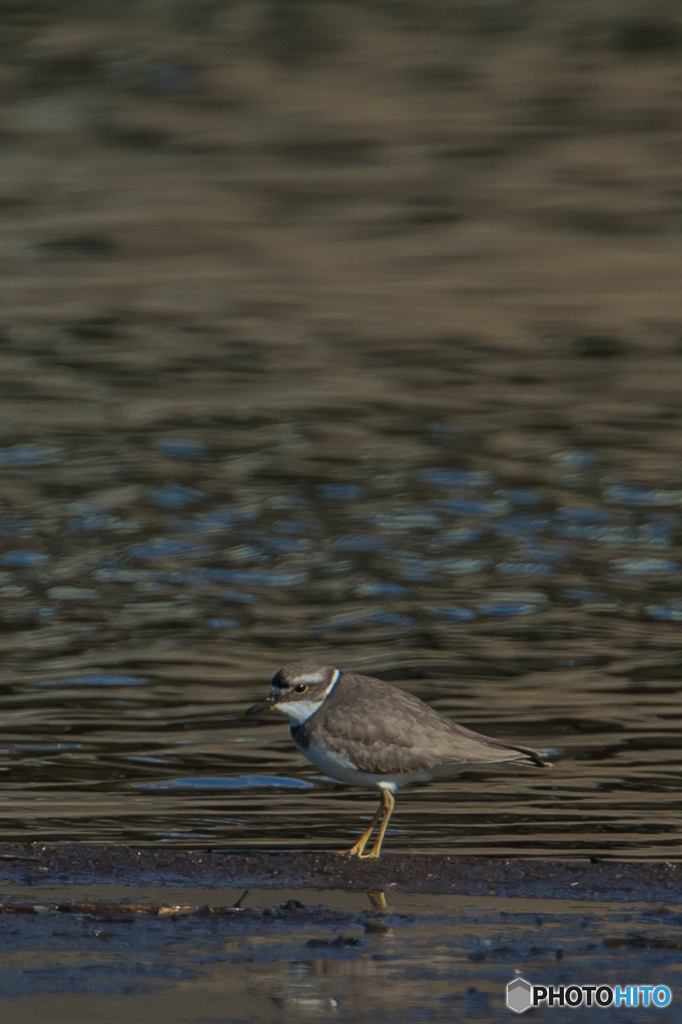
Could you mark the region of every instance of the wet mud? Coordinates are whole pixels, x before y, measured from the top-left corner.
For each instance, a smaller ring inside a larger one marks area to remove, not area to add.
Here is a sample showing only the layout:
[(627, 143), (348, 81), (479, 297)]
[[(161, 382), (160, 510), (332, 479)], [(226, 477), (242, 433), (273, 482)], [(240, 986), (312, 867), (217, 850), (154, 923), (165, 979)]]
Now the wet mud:
[[(396, 1021), (509, 1020), (504, 1000), (507, 983), (520, 976), (544, 985), (654, 983), (676, 984), (680, 970), (679, 906), (633, 902), (574, 902), (462, 897), (391, 897), (382, 911), (358, 894), (276, 890), (242, 892), (231, 906), (227, 889), (219, 905), (165, 902), (162, 887), (118, 899), (68, 897), (68, 886), (60, 896), (39, 900), (21, 895), (3, 896), (0, 911), (0, 983), (4, 1018), (11, 1021), (125, 1020), (142, 1023), (289, 1021), (330, 1019)], [(595, 1009), (571, 1009), (571, 1019), (586, 1022), (594, 1018)], [(677, 1010), (672, 1006), (654, 1011), (658, 1021), (674, 1022)], [(600, 1020), (622, 1019), (623, 1008), (599, 1009)], [(630, 1010), (628, 1019), (645, 1020), (646, 1010)]]
[(253, 889), (268, 888), (342, 889), (349, 891), (394, 891), (400, 893), (487, 895), (538, 899), (678, 901), (682, 899), (682, 864), (593, 859), (584, 861), (533, 859), (517, 859), (392, 854), (364, 861), (334, 853), (282, 853), (170, 850), (82, 844), (51, 845), (33, 844), (24, 846), (4, 844), (0, 847), (0, 884), (10, 882), (34, 885), (79, 884), (172, 885)]

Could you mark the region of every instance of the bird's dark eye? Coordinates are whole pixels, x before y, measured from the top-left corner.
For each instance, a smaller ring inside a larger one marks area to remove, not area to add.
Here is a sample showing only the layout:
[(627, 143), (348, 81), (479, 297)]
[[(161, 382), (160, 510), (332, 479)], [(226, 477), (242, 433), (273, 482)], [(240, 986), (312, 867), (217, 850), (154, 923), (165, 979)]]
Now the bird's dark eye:
[(297, 684), (294, 689), (296, 693), (303, 693), (308, 689), (308, 685), (303, 683)]

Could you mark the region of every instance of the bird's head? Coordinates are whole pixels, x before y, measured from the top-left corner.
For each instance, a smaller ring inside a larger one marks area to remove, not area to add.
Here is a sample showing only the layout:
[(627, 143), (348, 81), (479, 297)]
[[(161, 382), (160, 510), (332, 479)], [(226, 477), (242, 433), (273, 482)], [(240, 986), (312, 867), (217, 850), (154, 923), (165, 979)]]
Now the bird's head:
[(317, 711), (331, 691), (341, 674), (340, 670), (330, 666), (324, 666), (311, 662), (298, 662), (286, 665), (272, 677), (270, 695), (263, 701), (248, 708), (245, 714), (250, 715), (266, 710), (276, 709), (287, 715), (294, 723), (301, 723)]

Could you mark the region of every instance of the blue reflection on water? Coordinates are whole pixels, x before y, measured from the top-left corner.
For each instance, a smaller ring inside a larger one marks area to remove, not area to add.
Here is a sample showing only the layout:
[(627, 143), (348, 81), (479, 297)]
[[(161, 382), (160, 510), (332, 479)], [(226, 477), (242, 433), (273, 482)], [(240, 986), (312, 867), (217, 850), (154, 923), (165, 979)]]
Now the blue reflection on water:
[(457, 606), (447, 606), (441, 607), (431, 606), (427, 606), (426, 610), (432, 615), (454, 621), (470, 621), (476, 617), (475, 612), (468, 608)]
[(219, 582), (236, 583), (280, 587), (296, 586), (307, 581), (308, 577), (307, 572), (294, 572), (259, 570), (226, 570), (206, 570), (204, 575)]
[(34, 532), (34, 528), (30, 523), (23, 521), (13, 521), (9, 522), (0, 523), (0, 534), (9, 535), (22, 535), (29, 534)]
[(327, 499), (345, 501), (358, 499), (364, 496), (364, 490), (361, 486), (354, 484), (340, 484), (326, 484), (318, 486), (317, 491), (320, 496)]
[(131, 545), (126, 549), (128, 554), (133, 557), (147, 560), (160, 559), (171, 557), (186, 557), (207, 553), (210, 549), (205, 545), (168, 538), (156, 538), (147, 542)]
[(35, 466), (46, 465), (58, 461), (61, 455), (61, 450), (54, 448), (50, 448), (34, 444), (18, 444), (5, 449), (0, 449), (0, 464), (10, 466)]
[(460, 488), (478, 488), (491, 486), (493, 479), (492, 474), (486, 471), (474, 471), (444, 468), (427, 468), (419, 471), (417, 476), (420, 481), (435, 486)]
[(501, 617), (506, 616), (526, 615), (538, 611), (538, 606), (534, 604), (523, 602), (502, 602), (500, 603), (490, 603), (481, 605), (479, 608), (480, 613), (484, 615)]
[(348, 535), (339, 538), (335, 543), (336, 548), (341, 551), (356, 552), (365, 552), (378, 551), (386, 548), (387, 542), (375, 537)]
[(206, 445), (201, 442), (185, 439), (161, 439), (154, 442), (154, 448), (160, 453), (169, 457), (182, 458), (198, 458), (206, 455), (207, 451)]
[(502, 575), (515, 576), (526, 578), (548, 576), (554, 572), (554, 566), (545, 563), (517, 562), (508, 561), (499, 564), (496, 571)]
[(206, 496), (203, 492), (188, 486), (176, 483), (169, 483), (161, 487), (151, 489), (149, 493), (152, 502), (158, 506), (172, 510), (177, 510), (192, 504), (204, 501)]
[(611, 561), (611, 567), (617, 571), (631, 575), (666, 575), (679, 572), (679, 564), (670, 560), (654, 558), (627, 558), (625, 559), (615, 559)]
[(509, 510), (509, 503), (495, 499), (487, 500), (479, 500), (462, 498), (449, 500), (433, 500), (432, 505), (439, 510), (457, 515), (476, 516), (496, 516)]
[(307, 789), (315, 788), (313, 784), (307, 781), (283, 776), (259, 775), (244, 775), (232, 777), (188, 777), (135, 784), (136, 789), (217, 789), (270, 788)]
[(515, 505), (530, 507), (539, 503), (541, 499), (540, 493), (532, 490), (518, 489), (504, 489), (497, 492), (498, 497)]
[(493, 524), (493, 528), (496, 533), (501, 536), (521, 536), (541, 532), (548, 529), (551, 524), (551, 520), (549, 516), (533, 515), (510, 515), (499, 520)]
[(0, 557), (0, 564), (9, 568), (17, 568), (28, 567), (40, 564), (47, 561), (49, 556), (40, 552), (32, 551), (9, 551)]

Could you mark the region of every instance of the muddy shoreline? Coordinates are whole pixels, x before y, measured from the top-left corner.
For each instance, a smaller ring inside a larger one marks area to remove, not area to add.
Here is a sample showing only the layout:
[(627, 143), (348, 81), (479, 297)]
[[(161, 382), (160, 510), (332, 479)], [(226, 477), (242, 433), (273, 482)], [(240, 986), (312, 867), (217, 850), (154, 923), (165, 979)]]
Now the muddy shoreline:
[(376, 861), (357, 862), (335, 853), (291, 853), (195, 851), (94, 844), (1, 844), (0, 849), (0, 884), (9, 882), (27, 884), (105, 884), (207, 886), (216, 887), (344, 889), (349, 891), (384, 890), (407, 893), (480, 895), (575, 900), (637, 900), (682, 902), (682, 864), (672, 862), (563, 860), (389, 854)]

